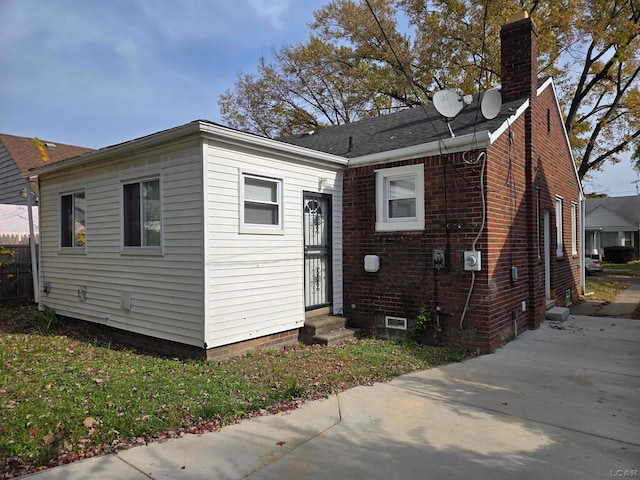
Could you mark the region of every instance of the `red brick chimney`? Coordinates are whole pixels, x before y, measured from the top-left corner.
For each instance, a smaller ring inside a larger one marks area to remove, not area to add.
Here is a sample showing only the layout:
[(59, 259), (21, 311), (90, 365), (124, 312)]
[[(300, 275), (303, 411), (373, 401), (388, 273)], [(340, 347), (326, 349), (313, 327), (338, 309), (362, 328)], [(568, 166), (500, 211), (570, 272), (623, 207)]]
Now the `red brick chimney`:
[(501, 45), (501, 79), (502, 83), (501, 94), (504, 102), (517, 98), (526, 97), (535, 98), (537, 90), (537, 80), (538, 70), (537, 63), (538, 57), (537, 42), (538, 34), (535, 24), (529, 17), (526, 11), (522, 11), (511, 16), (508, 23), (502, 26), (500, 31)]

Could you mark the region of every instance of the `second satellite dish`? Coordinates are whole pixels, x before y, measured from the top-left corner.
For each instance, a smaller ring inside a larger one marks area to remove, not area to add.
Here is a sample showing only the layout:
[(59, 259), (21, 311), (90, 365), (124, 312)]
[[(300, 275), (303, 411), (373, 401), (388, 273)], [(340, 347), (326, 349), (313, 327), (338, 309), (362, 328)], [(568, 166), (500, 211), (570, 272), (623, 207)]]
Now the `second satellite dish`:
[(500, 91), (492, 89), (485, 92), (482, 97), (481, 106), (481, 112), (484, 118), (488, 120), (494, 119), (498, 115), (500, 111), (502, 106), (502, 101)]
[(437, 111), (443, 116), (449, 119), (453, 118), (463, 109), (464, 105), (461, 96), (450, 90), (437, 91), (433, 96), (433, 104)]

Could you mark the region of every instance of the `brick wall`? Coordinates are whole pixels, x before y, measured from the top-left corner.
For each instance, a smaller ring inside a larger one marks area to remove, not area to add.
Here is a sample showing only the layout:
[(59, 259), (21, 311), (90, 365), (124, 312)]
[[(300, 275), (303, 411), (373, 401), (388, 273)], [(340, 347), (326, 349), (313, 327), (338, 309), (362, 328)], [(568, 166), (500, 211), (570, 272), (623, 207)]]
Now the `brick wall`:
[[(578, 204), (580, 190), (552, 88), (548, 87), (537, 97), (537, 33), (532, 20), (524, 19), (504, 26), (501, 35), (503, 46), (503, 97), (530, 99), (529, 108), (486, 150), (484, 179), (481, 183), (483, 164), (480, 151), (441, 155), (398, 162), (349, 168), (345, 174), (343, 222), (345, 313), (356, 326), (372, 333), (386, 315), (414, 319), (423, 303), (433, 312), (441, 311), (442, 338), (446, 342), (490, 352), (525, 329), (538, 327), (545, 314), (544, 212), (550, 212), (551, 294), (557, 305), (564, 306), (566, 289), (577, 298), (579, 281), (579, 257), (571, 255), (571, 202)], [(425, 230), (416, 232), (375, 232), (375, 170), (411, 164), (425, 165)], [(482, 252), (482, 270), (473, 276), (463, 266), (463, 251), (471, 249), (483, 219), (481, 184), (485, 189), (485, 225), (475, 247)], [(555, 213), (556, 195), (564, 199), (564, 234), (565, 256), (556, 258)], [(368, 253), (380, 256), (380, 270), (375, 273), (364, 273), (363, 260)], [(445, 249), (446, 268), (438, 271), (432, 265), (433, 249)]]
[[(581, 239), (579, 233), (577, 240), (577, 255), (572, 254), (571, 223), (571, 203), (576, 204), (576, 213), (579, 217), (579, 186), (575, 169), (571, 160), (571, 153), (566, 140), (565, 133), (553, 90), (550, 86), (537, 98), (533, 114), (533, 134), (536, 146), (536, 156), (533, 160), (534, 178), (533, 182), (539, 189), (541, 210), (550, 212), (551, 270), (551, 297), (558, 306), (566, 306), (565, 296), (566, 290), (570, 291), (571, 298), (575, 300), (579, 296)], [(563, 254), (560, 258), (556, 256), (556, 218), (555, 205), (556, 195), (563, 198)], [(580, 231), (580, 219), (576, 218), (577, 231)]]
[[(526, 205), (524, 201), (523, 120), (513, 126), (520, 133), (519, 150), (509, 165), (506, 135), (488, 152), (485, 175), (486, 183), (486, 219), (484, 231), (475, 246), (482, 252), (483, 269), (475, 274), (474, 286), (462, 327), (460, 323), (472, 279), (472, 273), (464, 270), (463, 252), (470, 249), (482, 223), (482, 203), (480, 185), (482, 162), (466, 164), (461, 154), (438, 156), (391, 164), (351, 168), (346, 172), (343, 243), (344, 249), (345, 313), (357, 326), (371, 332), (376, 320), (380, 321), (386, 315), (414, 319), (421, 305), (426, 304), (434, 312), (440, 307), (443, 339), (487, 352), (515, 336), (512, 314), (516, 315), (519, 330), (526, 329), (527, 317), (522, 311), (522, 301), (528, 301), (528, 274), (526, 228)], [(375, 232), (375, 169), (422, 163), (425, 169), (425, 230), (418, 232)], [(381, 269), (375, 273), (364, 273), (363, 260), (368, 253), (380, 256)], [(446, 268), (439, 270), (433, 268), (432, 253), (434, 249), (445, 249)], [(511, 282), (511, 266), (518, 267), (519, 281)], [(507, 183), (510, 174), (513, 181)]]

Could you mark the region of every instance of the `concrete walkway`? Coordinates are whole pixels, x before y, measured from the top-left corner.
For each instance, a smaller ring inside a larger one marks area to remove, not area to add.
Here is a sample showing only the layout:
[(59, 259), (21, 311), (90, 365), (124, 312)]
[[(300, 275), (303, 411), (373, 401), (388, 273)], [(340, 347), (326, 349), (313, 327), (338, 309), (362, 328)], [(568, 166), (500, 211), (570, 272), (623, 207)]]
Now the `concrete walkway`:
[(462, 478), (477, 479), (581, 479), (640, 478), (640, 320), (572, 315), (563, 323), (545, 322), (539, 330), (527, 332), (492, 354), (409, 375), (369, 387), (358, 387), (324, 400), (309, 403), (291, 413), (254, 418), (212, 433), (152, 444), (34, 474), (37, 480), (112, 479), (391, 479)]
[(587, 296), (584, 301), (570, 308), (571, 313), (575, 315), (581, 315), (605, 317), (612, 317), (631, 318), (634, 312), (640, 303), (640, 283), (633, 283), (625, 290), (620, 293), (612, 303), (607, 303), (591, 300)]

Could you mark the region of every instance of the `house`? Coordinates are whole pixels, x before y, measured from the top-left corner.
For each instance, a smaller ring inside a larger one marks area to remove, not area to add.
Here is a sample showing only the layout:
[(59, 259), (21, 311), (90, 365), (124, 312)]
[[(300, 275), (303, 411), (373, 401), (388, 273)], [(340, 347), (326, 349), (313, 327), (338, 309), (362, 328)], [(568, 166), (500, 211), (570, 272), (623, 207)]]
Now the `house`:
[(35, 171), (39, 178), (41, 243), (40, 266), (41, 302), (62, 315), (110, 327), (120, 338), (173, 354), (217, 358), (255, 348), (296, 343), (307, 311), (321, 307), (342, 310), (342, 172), (348, 160), (233, 130), (204, 120), (194, 122), (48, 165)]
[(552, 78), (537, 78), (537, 34), (534, 22), (522, 14), (501, 28), (502, 106), (494, 119), (485, 119), (479, 110), (478, 97), (447, 125), (431, 105), (284, 139), (297, 145), (349, 158), (344, 181), (343, 212), (343, 246), (344, 314), (359, 328), (385, 335), (408, 328), (424, 306), (436, 322), (435, 336), (487, 352), (516, 337), (521, 330), (538, 328), (549, 305), (565, 307), (582, 293), (581, 220), (582, 192), (557, 99)]
[(108, 326), (157, 348), (217, 358), (252, 348), (295, 342), (308, 312), (327, 311), (348, 317), (354, 326), (383, 335), (409, 329), (422, 308), (432, 312), (442, 339), (489, 352), (529, 328), (538, 328), (549, 305), (565, 306), (579, 295), (584, 273), (581, 264), (582, 193), (551, 78), (537, 78), (537, 34), (533, 21), (520, 17), (502, 28), (502, 106), (490, 120), (479, 114), (477, 97), (447, 125), (432, 107), (413, 109), (277, 141), (198, 121), (36, 169), (40, 190), (42, 302), (64, 315)]
[[(0, 133), (0, 204), (15, 205), (28, 205), (27, 197), (19, 194), (26, 186), (25, 174), (27, 175), (30, 169), (58, 161), (90, 151), (91, 149), (49, 141), (11, 135)], [(30, 186), (37, 197), (37, 184), (33, 181)]]
[[(0, 238), (18, 238), (29, 233), (28, 215), (27, 208), (30, 199), (36, 206), (38, 193), (36, 182), (31, 182), (25, 177), (30, 169), (73, 156), (90, 151), (90, 149), (47, 141), (41, 141), (30, 138), (4, 134), (0, 133)], [(26, 187), (30, 184), (31, 198), (27, 198)], [(37, 206), (33, 213), (37, 218)], [(44, 154), (38, 150), (38, 146), (43, 149)], [(37, 231), (37, 219), (34, 223)]]
[(585, 198), (585, 252), (591, 254), (595, 252), (599, 255), (604, 255), (604, 248), (610, 246), (631, 246), (635, 248), (635, 258), (640, 258), (640, 195), (630, 196), (595, 198)]

